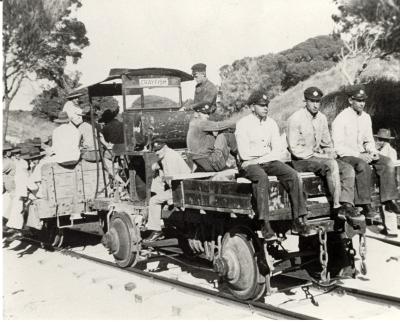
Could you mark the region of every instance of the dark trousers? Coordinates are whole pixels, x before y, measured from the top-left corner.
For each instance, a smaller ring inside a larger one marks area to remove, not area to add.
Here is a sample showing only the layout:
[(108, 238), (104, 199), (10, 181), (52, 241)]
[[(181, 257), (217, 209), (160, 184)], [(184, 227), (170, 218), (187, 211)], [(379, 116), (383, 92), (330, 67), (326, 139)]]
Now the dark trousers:
[(236, 155), (237, 153), (237, 145), (235, 137), (233, 133), (220, 133), (216, 138), (214, 145), (214, 151), (206, 157), (193, 160), (201, 168), (198, 170), (203, 171), (211, 172), (214, 171), (223, 171), (226, 167), (226, 161), (228, 160), (229, 154)]
[(292, 163), (295, 170), (299, 172), (314, 172), (315, 174), (326, 178), (327, 186), (332, 199), (333, 208), (339, 207), (342, 202), (353, 204), (354, 202), (354, 192), (355, 172), (352, 166), (349, 164), (340, 160), (324, 158), (312, 157), (305, 160), (293, 160)]
[[(371, 203), (371, 179), (372, 171), (370, 165), (360, 158), (351, 156), (344, 156), (339, 159), (349, 164), (354, 168), (356, 176), (355, 179), (355, 205), (363, 205)], [(393, 162), (390, 158), (380, 155), (379, 159), (370, 163), (374, 167), (379, 178), (380, 192), (380, 196), (381, 202), (398, 199), (398, 193), (395, 180), (395, 170)]]
[(252, 181), (253, 195), (255, 197), (257, 205), (258, 218), (264, 220), (268, 219), (269, 207), (269, 193), (268, 189), (269, 185), (268, 175), (275, 176), (282, 185), (289, 195), (292, 211), (293, 218), (298, 218), (299, 216), (303, 216), (307, 214), (306, 204), (305, 202), (306, 198), (303, 189), (303, 183), (297, 171), (280, 161), (272, 161), (262, 164), (250, 165), (243, 169), (245, 174), (245, 177)]

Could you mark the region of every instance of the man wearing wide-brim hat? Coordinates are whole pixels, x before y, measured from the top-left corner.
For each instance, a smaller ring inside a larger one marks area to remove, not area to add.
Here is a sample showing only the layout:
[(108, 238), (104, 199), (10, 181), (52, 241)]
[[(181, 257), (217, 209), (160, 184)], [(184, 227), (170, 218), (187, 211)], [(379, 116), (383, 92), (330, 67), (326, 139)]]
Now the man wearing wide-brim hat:
[(400, 213), (400, 208), (395, 201), (399, 196), (395, 179), (395, 170), (393, 161), (389, 158), (380, 154), (375, 145), (372, 128), (372, 123), (370, 115), (364, 111), (367, 94), (365, 85), (357, 85), (352, 87), (349, 99), (349, 106), (336, 116), (332, 124), (332, 136), (334, 143), (334, 147), (339, 159), (350, 164), (355, 170), (355, 205), (362, 207), (365, 216), (369, 222), (380, 219), (380, 215), (371, 207), (371, 169), (370, 164), (374, 167), (379, 178), (380, 192), (381, 201), (387, 211)]
[(392, 141), (395, 137), (391, 136), (391, 132), (390, 129), (381, 128), (376, 135), (374, 135), (376, 142), (376, 147), (381, 155), (383, 155), (389, 158), (393, 161), (397, 161), (397, 151), (391, 146), (390, 141)]
[(66, 112), (71, 121), (77, 126), (82, 123), (82, 118), (80, 114), (82, 113), (82, 110), (79, 105), (80, 105), (80, 100), (83, 95), (83, 93), (74, 93), (68, 96), (67, 97), (68, 101), (65, 103), (62, 111)]

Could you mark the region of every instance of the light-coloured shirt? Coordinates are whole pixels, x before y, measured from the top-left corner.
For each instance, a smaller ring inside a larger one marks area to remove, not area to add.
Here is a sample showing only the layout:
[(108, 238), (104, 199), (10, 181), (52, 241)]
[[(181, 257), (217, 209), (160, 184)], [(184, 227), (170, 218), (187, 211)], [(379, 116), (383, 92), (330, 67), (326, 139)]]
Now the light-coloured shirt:
[(278, 125), (272, 118), (268, 117), (264, 120), (260, 120), (255, 114), (252, 113), (240, 119), (236, 124), (235, 138), (237, 142), (239, 155), (242, 160), (247, 161), (261, 157), (265, 157), (257, 163), (280, 160), (281, 150), (281, 143)]
[(338, 114), (332, 124), (332, 137), (336, 153), (340, 156), (353, 156), (358, 157), (363, 152), (377, 153), (373, 136), (371, 116), (365, 112), (362, 112), (359, 116), (352, 107), (348, 107)]
[(53, 160), (59, 163), (74, 161), (78, 161), (80, 158), (80, 151), (79, 147), (81, 138), (81, 135), (79, 131), (70, 121), (69, 123), (61, 125), (53, 130), (52, 141), (52, 150), (55, 154)]
[(332, 149), (333, 145), (329, 131), (327, 119), (325, 115), (319, 112), (314, 117), (305, 107), (293, 113), (292, 116), (288, 119), (287, 134), (288, 146), (291, 153), (298, 159), (307, 159), (313, 156), (317, 150), (324, 151), (328, 149)]
[[(180, 153), (168, 147), (165, 147), (165, 152), (164, 156), (161, 161), (162, 169), (160, 172), (160, 176), (155, 178), (152, 183), (151, 191), (158, 193), (164, 190), (164, 182), (162, 177), (172, 177), (176, 175), (188, 174), (192, 173), (189, 167), (183, 158)], [(169, 184), (171, 182), (166, 182)]]
[(27, 185), (29, 176), (28, 167), (28, 162), (22, 159), (20, 159), (15, 161), (15, 178), (14, 176), (15, 184), (15, 191), (14, 195), (20, 197), (26, 197), (27, 195)]
[(379, 155), (380, 154), (384, 156), (389, 157), (392, 161), (396, 161), (397, 159), (397, 151), (393, 148), (391, 146), (387, 141), (379, 151)]

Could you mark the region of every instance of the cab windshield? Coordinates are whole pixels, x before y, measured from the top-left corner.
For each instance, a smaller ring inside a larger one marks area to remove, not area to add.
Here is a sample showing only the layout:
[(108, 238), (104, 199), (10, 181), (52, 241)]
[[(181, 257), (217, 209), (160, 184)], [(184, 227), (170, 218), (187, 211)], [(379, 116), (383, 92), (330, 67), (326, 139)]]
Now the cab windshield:
[(150, 108), (163, 109), (180, 108), (181, 104), (180, 99), (180, 87), (151, 87), (149, 88), (142, 88), (142, 93), (128, 93), (126, 96), (126, 109), (132, 110), (133, 109), (146, 109)]

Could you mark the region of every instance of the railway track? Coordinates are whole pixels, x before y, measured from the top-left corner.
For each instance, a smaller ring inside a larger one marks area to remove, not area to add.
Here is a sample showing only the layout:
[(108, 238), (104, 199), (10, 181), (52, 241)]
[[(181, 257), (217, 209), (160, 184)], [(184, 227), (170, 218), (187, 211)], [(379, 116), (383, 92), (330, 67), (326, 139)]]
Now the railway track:
[[(251, 311), (270, 319), (300, 319), (305, 320), (324, 319), (323, 315), (319, 314), (312, 314), (301, 312), (294, 307), (289, 309), (281, 307), (275, 304), (267, 303), (259, 301), (242, 301), (235, 298), (230, 294), (226, 292), (207, 288), (157, 274), (132, 267), (122, 269), (143, 278), (159, 282), (173, 287), (174, 288), (195, 294), (197, 296), (201, 296), (217, 300), (229, 306), (239, 306), (243, 308), (247, 308)], [(308, 301), (313, 307), (318, 307), (322, 297), (327, 295), (341, 297), (349, 295), (356, 298), (360, 301), (382, 307), (393, 307), (400, 310), (400, 298), (383, 294), (366, 291), (353, 288), (342, 285), (337, 285), (323, 288), (313, 285), (309, 280), (303, 279), (301, 285), (290, 286), (272, 295), (273, 296), (289, 291), (293, 292), (295, 290), (305, 295), (304, 300)], [(121, 270), (114, 262), (95, 257), (72, 249), (51, 247), (56, 251), (65, 255), (83, 259), (116, 269)], [(157, 258), (167, 257), (184, 265), (191, 266), (190, 262), (175, 258), (178, 254), (164, 253), (158, 252), (150, 258), (157, 261)], [(31, 243), (40, 243), (37, 239), (23, 237), (25, 241)], [(195, 269), (213, 271), (209, 268), (195, 267)], [(268, 302), (270, 297), (266, 297), (266, 302)], [(43, 245), (42, 246), (49, 247), (49, 245)]]

